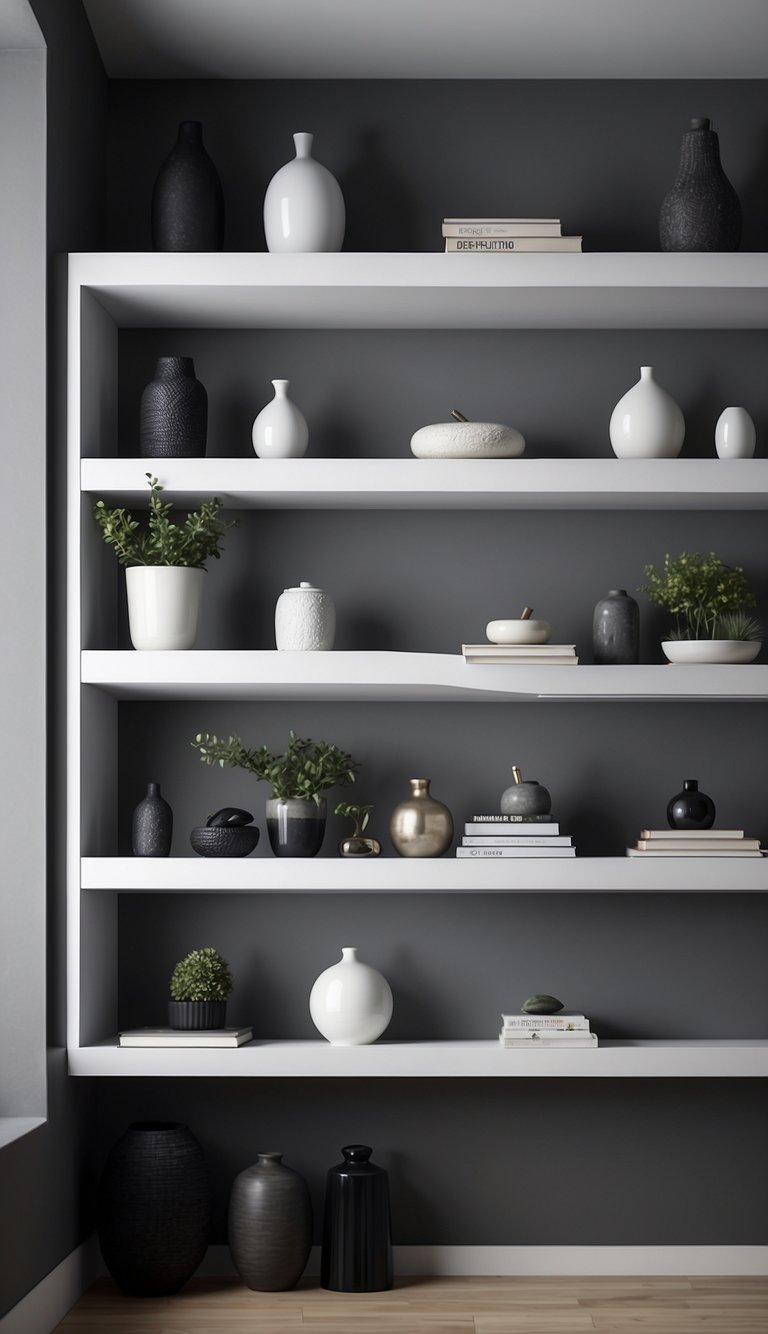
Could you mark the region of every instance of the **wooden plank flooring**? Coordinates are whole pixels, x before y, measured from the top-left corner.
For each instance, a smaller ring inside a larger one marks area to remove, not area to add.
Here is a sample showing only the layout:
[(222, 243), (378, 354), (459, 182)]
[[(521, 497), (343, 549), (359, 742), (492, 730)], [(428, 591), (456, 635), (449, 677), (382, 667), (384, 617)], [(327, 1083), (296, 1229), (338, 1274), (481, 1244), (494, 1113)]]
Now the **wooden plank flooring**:
[(176, 1296), (160, 1299), (134, 1299), (122, 1296), (108, 1279), (91, 1287), (55, 1331), (68, 1334), (228, 1334), (274, 1331), (278, 1334), (314, 1331), (318, 1334), (466, 1334), (619, 1334), (768, 1334), (768, 1277), (665, 1277), (617, 1278), (442, 1277), (401, 1279), (391, 1292), (360, 1295), (337, 1294), (322, 1290), (315, 1280), (305, 1280), (292, 1292), (254, 1293), (234, 1279), (193, 1280)]

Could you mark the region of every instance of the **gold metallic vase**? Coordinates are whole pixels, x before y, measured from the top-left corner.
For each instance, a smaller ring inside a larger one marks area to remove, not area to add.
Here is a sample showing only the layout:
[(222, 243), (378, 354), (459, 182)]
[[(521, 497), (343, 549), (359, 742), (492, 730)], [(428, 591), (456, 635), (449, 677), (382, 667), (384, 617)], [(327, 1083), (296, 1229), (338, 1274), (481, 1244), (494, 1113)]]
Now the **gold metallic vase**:
[(449, 849), (453, 840), (453, 821), (450, 812), (446, 806), (432, 797), (429, 792), (430, 778), (410, 779), (411, 797), (397, 806), (393, 812), (390, 821), (390, 836), (395, 849), (401, 856), (414, 857), (438, 857)]

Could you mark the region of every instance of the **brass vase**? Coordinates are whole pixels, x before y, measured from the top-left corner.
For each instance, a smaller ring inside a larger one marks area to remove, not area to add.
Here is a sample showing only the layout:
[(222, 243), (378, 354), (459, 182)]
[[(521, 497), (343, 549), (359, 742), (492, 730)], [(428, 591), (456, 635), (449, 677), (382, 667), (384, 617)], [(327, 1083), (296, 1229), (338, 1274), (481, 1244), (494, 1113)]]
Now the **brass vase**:
[(447, 807), (429, 794), (430, 778), (410, 779), (411, 797), (397, 806), (393, 812), (390, 821), (390, 837), (398, 855), (411, 857), (439, 857), (449, 849), (453, 840), (453, 820)]

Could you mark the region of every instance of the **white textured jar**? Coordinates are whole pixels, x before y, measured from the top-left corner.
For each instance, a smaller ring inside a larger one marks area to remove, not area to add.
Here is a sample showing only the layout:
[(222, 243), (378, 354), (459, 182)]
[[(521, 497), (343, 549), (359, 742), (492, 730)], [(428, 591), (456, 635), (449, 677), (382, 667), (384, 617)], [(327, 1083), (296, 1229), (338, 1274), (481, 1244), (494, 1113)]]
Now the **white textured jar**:
[(311, 990), (309, 1004), (312, 1021), (321, 1033), (332, 1045), (341, 1046), (363, 1045), (374, 1042), (387, 1028), (393, 1012), (393, 997), (388, 983), (380, 972), (357, 959), (357, 947), (343, 947), (341, 961), (319, 975)]
[(140, 650), (183, 650), (192, 648), (195, 641), (206, 571), (201, 568), (166, 566), (131, 566), (125, 570), (127, 592), (130, 636), (134, 648)]
[(685, 425), (682, 411), (668, 393), (653, 379), (653, 367), (641, 367), (641, 379), (617, 402), (610, 419), (609, 431), (612, 448), (618, 458), (675, 458), (680, 454), (685, 434)]
[(301, 132), (293, 135), (296, 152), (295, 158), (283, 166), (270, 181), (264, 200), (264, 225), (267, 247), (270, 252), (333, 252), (341, 250), (345, 228), (345, 207), (342, 192), (334, 176), (312, 157), (313, 134)]
[(275, 611), (275, 636), (277, 649), (289, 651), (327, 651), (333, 648), (336, 624), (336, 615), (333, 601), (327, 591), (302, 581), (298, 586), (285, 589), (278, 599)]
[(419, 428), (411, 437), (410, 448), (416, 458), (456, 458), (465, 459), (508, 458), (519, 457), (525, 450), (525, 440), (522, 434), (514, 428), (498, 423), (456, 421), (432, 424)]
[(307, 422), (300, 410), (288, 396), (289, 380), (273, 380), (274, 397), (255, 418), (252, 429), (252, 441), (255, 452), (260, 458), (294, 458), (303, 457), (307, 450), (309, 435)]
[(729, 406), (721, 414), (715, 427), (715, 442), (717, 455), (723, 459), (750, 458), (754, 456), (756, 443), (756, 430), (754, 422), (749, 413), (743, 407)]

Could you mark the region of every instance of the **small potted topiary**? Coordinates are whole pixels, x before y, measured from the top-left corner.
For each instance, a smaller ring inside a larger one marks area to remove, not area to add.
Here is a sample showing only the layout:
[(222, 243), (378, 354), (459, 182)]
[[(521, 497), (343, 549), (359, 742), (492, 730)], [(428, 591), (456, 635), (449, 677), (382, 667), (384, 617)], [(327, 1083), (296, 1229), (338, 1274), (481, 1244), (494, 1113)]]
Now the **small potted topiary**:
[(714, 551), (706, 554), (682, 552), (674, 559), (667, 552), (660, 572), (651, 564), (643, 570), (650, 583), (637, 590), (645, 593), (651, 601), (675, 618), (661, 647), (668, 660), (674, 663), (749, 663), (759, 654), (763, 628), (745, 609), (754, 606), (755, 599), (748, 587), (742, 566), (728, 566)]
[(169, 1025), (174, 1030), (196, 1030), (222, 1028), (225, 1024), (227, 1000), (233, 989), (234, 983), (226, 961), (212, 946), (192, 951), (176, 964), (170, 979)]

